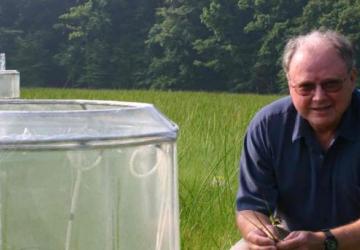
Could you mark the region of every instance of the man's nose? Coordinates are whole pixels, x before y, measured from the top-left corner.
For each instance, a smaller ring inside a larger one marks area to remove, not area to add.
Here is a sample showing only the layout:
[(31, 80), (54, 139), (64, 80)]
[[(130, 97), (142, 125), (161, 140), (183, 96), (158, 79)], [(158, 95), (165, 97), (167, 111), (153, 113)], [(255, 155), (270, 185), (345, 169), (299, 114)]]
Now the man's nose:
[(315, 90), (314, 88), (313, 100), (319, 100), (325, 97), (326, 97), (326, 93), (322, 87), (321, 85), (316, 85)]

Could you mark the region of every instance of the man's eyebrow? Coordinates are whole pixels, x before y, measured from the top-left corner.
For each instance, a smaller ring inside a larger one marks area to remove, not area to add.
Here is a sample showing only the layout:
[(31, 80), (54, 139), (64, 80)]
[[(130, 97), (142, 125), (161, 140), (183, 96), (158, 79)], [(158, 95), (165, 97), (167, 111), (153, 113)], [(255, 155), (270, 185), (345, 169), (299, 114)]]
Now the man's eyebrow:
[[(332, 81), (342, 81), (343, 79), (342, 77), (334, 76), (332, 77), (328, 77), (324, 79), (323, 78), (320, 82), (320, 84), (325, 82)], [(305, 81), (294, 82), (294, 84), (299, 85), (313, 84), (317, 84), (316, 82), (309, 80), (303, 80)]]
[(339, 80), (340, 81), (344, 79), (345, 78), (339, 77), (331, 77), (327, 78), (321, 81), (321, 82), (330, 81)]
[(317, 84), (315, 82), (308, 80), (304, 80), (306, 81), (295, 82), (294, 84), (299, 86), (304, 85), (309, 85), (312, 84), (310, 85)]

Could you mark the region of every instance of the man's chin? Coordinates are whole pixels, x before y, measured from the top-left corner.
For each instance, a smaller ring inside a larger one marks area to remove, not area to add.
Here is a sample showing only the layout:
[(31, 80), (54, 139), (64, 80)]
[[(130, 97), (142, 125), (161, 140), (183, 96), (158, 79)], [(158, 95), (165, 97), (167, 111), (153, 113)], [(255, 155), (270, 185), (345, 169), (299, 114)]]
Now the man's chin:
[(334, 120), (327, 116), (323, 116), (325, 117), (317, 117), (310, 119), (309, 120), (310, 125), (312, 126), (314, 130), (318, 131), (322, 131), (331, 130), (333, 129), (333, 124), (335, 124)]

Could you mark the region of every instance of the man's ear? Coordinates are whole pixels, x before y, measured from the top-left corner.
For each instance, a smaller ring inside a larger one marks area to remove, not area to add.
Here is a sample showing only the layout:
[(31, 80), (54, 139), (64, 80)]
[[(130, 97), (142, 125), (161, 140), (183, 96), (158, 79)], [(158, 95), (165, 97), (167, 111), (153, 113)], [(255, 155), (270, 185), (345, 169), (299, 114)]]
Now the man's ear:
[(290, 84), (290, 78), (288, 73), (286, 73), (285, 76), (286, 76), (287, 86), (287, 87), (289, 94), (291, 89)]
[(289, 72), (285, 73), (286, 80), (289, 82), (290, 76), (289, 78), (289, 73), (287, 73)]
[(356, 84), (356, 80), (357, 78), (358, 72), (356, 68), (353, 68), (350, 73), (350, 79), (353, 84), (354, 84), (354, 88)]

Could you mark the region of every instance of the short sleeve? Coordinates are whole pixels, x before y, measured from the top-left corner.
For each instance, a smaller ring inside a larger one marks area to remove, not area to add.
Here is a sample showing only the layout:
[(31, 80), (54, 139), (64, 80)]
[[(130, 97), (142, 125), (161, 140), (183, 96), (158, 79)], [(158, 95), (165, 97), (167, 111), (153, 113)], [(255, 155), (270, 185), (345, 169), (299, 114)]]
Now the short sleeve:
[(237, 193), (236, 206), (237, 211), (246, 210), (252, 210), (260, 212), (267, 215), (274, 212), (276, 205), (277, 195), (278, 197), (277, 185), (274, 171), (272, 151), (270, 146), (271, 144), (269, 140), (267, 123), (266, 119), (259, 120), (255, 117), (249, 126), (245, 136), (240, 162), (239, 188)]

